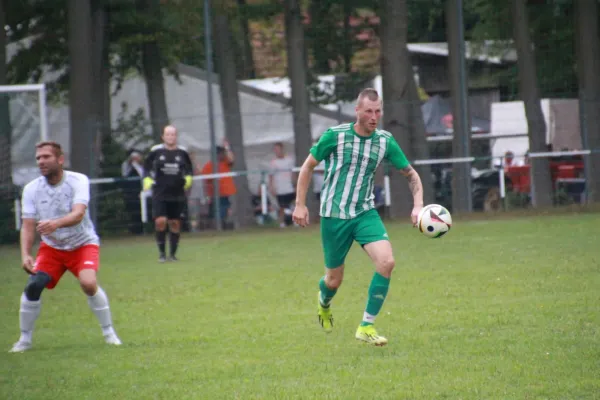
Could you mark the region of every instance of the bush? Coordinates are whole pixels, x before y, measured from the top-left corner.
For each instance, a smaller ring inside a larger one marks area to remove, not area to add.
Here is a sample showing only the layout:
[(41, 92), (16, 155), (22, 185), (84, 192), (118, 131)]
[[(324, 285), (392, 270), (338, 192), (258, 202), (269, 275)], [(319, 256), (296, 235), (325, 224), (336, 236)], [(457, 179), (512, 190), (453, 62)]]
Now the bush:
[[(103, 137), (102, 144), (103, 158), (101, 164), (101, 178), (121, 178), (121, 166), (128, 156), (128, 149), (150, 142), (151, 136), (146, 129), (149, 125), (142, 108), (131, 114), (128, 114), (127, 104), (123, 103), (117, 119), (117, 126), (109, 137)], [(138, 190), (137, 186), (130, 181), (119, 181), (114, 183), (98, 185), (95, 189), (96, 211), (96, 221), (99, 234), (106, 235), (122, 234), (128, 232), (131, 216), (126, 208), (124, 197), (132, 190)]]
[(15, 224), (15, 217), (14, 200), (8, 197), (0, 199), (0, 245), (7, 244), (11, 244), (18, 243), (19, 237), (19, 233), (16, 229)]

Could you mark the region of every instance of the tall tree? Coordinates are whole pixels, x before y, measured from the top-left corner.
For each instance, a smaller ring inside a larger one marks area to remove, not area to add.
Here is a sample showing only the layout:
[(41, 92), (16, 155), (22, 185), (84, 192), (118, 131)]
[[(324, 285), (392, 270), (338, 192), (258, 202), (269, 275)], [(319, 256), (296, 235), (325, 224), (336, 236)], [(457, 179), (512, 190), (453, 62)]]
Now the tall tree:
[[(527, 120), (529, 140), (529, 148), (531, 152), (539, 152), (546, 151), (546, 126), (541, 106), (534, 51), (530, 33), (527, 8), (524, 0), (511, 0), (511, 6), (513, 33), (515, 45), (517, 52), (517, 60), (520, 96), (524, 103)], [(540, 158), (535, 157), (531, 162), (531, 178), (532, 204), (537, 207), (546, 207), (553, 205), (552, 184), (549, 163), (549, 159), (544, 157)]]
[(94, 105), (94, 111), (97, 117), (98, 127), (98, 138), (110, 136), (111, 132), (111, 95), (109, 44), (108, 30), (109, 26), (108, 15), (106, 0), (92, 0), (92, 51), (93, 55), (92, 62), (94, 86), (94, 93), (97, 94), (93, 97)]
[(159, 45), (156, 38), (161, 25), (160, 21), (161, 15), (160, 4), (160, 0), (140, 0), (138, 4), (141, 12), (143, 12), (148, 22), (148, 30), (146, 39), (143, 41), (141, 50), (142, 56), (142, 69), (146, 84), (150, 118), (154, 139), (159, 141), (164, 127), (169, 121), (164, 84), (164, 78), (162, 70), (163, 66), (163, 59)]
[[(583, 145), (587, 148), (596, 151), (600, 150), (600, 45), (598, 19), (598, 5), (596, 1), (582, 0), (575, 0), (575, 25), (577, 29), (576, 50), (578, 63), (580, 113), (583, 117), (581, 129)], [(588, 180), (586, 183), (589, 195), (589, 201), (596, 202), (600, 201), (600, 156), (597, 152), (589, 156), (586, 166)]]
[(250, 32), (248, 15), (246, 12), (247, 0), (237, 0), (238, 10), (238, 18), (242, 33), (241, 37), (242, 61), (243, 59), (242, 70), (242, 77), (245, 79), (252, 79), (256, 78), (256, 73), (254, 64), (254, 60), (252, 42), (252, 37)]
[[(12, 173), (11, 142), (12, 129), (11, 128), (10, 117), (9, 98), (6, 93), (0, 94), (0, 245), (16, 241), (12, 202), (15, 194), (13, 190)], [(5, 28), (6, 24), (6, 0), (0, 0), (0, 85), (7, 85), (6, 55), (7, 37)]]
[[(330, 74), (332, 69), (330, 63), (336, 56), (334, 44), (331, 43), (338, 37), (338, 28), (335, 23), (338, 22), (338, 15), (334, 11), (334, 0), (311, 0), (309, 8), (310, 23), (307, 27), (306, 35), (309, 46), (311, 47), (313, 59), (313, 68), (316, 73), (323, 74)], [(323, 39), (328, 37), (328, 41)]]
[[(380, 31), (381, 49), (381, 69), (383, 84), (384, 111), (383, 120), (384, 128), (392, 134), (410, 161), (417, 156), (427, 158), (428, 153), (425, 138), (425, 131), (415, 82), (407, 46), (408, 17), (406, 0), (383, 0), (379, 11), (381, 19)], [(391, 194), (393, 200), (390, 212), (390, 217), (405, 217), (409, 215), (412, 209), (412, 197), (406, 187), (406, 180), (398, 173), (392, 172), (390, 176)], [(423, 182), (426, 199), (431, 199), (431, 181), (428, 167), (418, 167)]]
[[(284, 2), (287, 58), (288, 66), (288, 75), (290, 79), (295, 147), (295, 158), (297, 164), (301, 163), (306, 157), (312, 144), (312, 136), (310, 116), (310, 101), (307, 89), (307, 79), (308, 71), (302, 22), (302, 12), (299, 0), (290, 0)], [(310, 209), (314, 209), (315, 203), (313, 200), (314, 196), (308, 196), (307, 203)]]
[(96, 141), (95, 135), (96, 123), (94, 119), (93, 98), (92, 94), (94, 90), (92, 61), (91, 0), (69, 0), (68, 7), (69, 67), (70, 67), (69, 80), (70, 133), (70, 152), (69, 157), (72, 169), (93, 177), (96, 171), (96, 157), (92, 147)]
[[(447, 31), (449, 54), (449, 77), (452, 101), (453, 129), (452, 157), (470, 157), (471, 138), (470, 115), (468, 105), (468, 78), (466, 74), (464, 37), (462, 17), (462, 0), (446, 1)], [(452, 211), (457, 212), (470, 212), (472, 207), (471, 182), (471, 163), (454, 163), (452, 167)]]
[[(0, 204), (3, 207), (12, 200), (12, 170), (11, 147), (11, 138), (12, 132), (10, 119), (9, 96), (5, 93), (0, 94)], [(5, 6), (6, 0), (0, 0), (0, 85), (7, 85), (7, 64), (6, 59), (7, 37), (5, 28), (6, 24), (6, 13)]]
[[(226, 137), (229, 141), (235, 157), (235, 170), (247, 171), (243, 136), (243, 130), (237, 79), (236, 74), (236, 53), (234, 47), (229, 20), (222, 7), (217, 7), (215, 19), (215, 29), (217, 68), (219, 75), (220, 93)], [(235, 198), (236, 203), (235, 207), (237, 223), (241, 226), (249, 226), (254, 224), (253, 209), (250, 201), (251, 195), (247, 176), (245, 174), (236, 178), (237, 194)]]

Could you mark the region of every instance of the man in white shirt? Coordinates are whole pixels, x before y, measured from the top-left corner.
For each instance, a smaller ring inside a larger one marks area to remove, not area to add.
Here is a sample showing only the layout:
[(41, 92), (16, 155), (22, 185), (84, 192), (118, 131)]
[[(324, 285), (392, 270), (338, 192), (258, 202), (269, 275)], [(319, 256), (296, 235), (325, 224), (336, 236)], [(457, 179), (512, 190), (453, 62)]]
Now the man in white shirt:
[(296, 194), (295, 193), (294, 174), (292, 170), (295, 166), (295, 160), (286, 154), (284, 148), (283, 143), (277, 141), (274, 145), (275, 158), (271, 161), (270, 166), (271, 172), (269, 184), (271, 194), (276, 197), (279, 207), (279, 217), (280, 227), (285, 227), (285, 210), (290, 208), (291, 204), (295, 201)]
[[(87, 208), (90, 197), (89, 178), (83, 174), (63, 170), (64, 157), (60, 144), (53, 142), (42, 142), (36, 146), (36, 161), (42, 176), (35, 179), (24, 187), (22, 199), (22, 225), (20, 237), (22, 260), (22, 267), (30, 276), (20, 300), (20, 324), (21, 336), (9, 352), (23, 352), (31, 348), (33, 329), (41, 308), (41, 294), (44, 288), (53, 289), (67, 270), (76, 276), (83, 291), (87, 296), (89, 306), (98, 319), (106, 343), (119, 346), (121, 342), (114, 331), (107, 295), (97, 283), (97, 272), (99, 265), (99, 239), (88, 213)], [(31, 254), (36, 232), (40, 234), (42, 239), (35, 262)]]

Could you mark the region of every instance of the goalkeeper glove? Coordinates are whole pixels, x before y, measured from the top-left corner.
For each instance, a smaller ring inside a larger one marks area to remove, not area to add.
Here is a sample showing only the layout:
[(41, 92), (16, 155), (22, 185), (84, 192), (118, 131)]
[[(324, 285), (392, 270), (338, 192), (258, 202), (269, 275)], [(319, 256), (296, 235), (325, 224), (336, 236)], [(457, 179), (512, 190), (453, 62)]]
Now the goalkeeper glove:
[(146, 191), (151, 189), (155, 182), (154, 181), (151, 177), (147, 177), (143, 179), (143, 190)]
[(186, 191), (191, 188), (192, 184), (192, 176), (190, 175), (186, 175), (185, 177), (185, 181), (184, 190), (186, 190)]

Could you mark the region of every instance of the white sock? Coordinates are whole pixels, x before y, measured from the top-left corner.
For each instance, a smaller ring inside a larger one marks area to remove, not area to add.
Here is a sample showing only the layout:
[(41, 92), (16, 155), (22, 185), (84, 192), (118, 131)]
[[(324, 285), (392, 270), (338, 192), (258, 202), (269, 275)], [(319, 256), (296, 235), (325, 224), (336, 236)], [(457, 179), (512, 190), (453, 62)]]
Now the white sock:
[(106, 294), (101, 287), (98, 287), (96, 294), (92, 296), (88, 296), (88, 303), (91, 309), (96, 316), (101, 326), (103, 335), (115, 334), (112, 324), (111, 316), (108, 299)]
[(38, 318), (40, 312), (41, 306), (41, 300), (35, 301), (31, 301), (27, 299), (25, 293), (22, 293), (20, 301), (20, 324), (21, 336), (19, 340), (22, 341), (31, 343), (32, 339), (32, 335), (36, 319)]
[(374, 323), (376, 316), (370, 314), (365, 311), (363, 317), (363, 322), (367, 323), (374, 324)]

